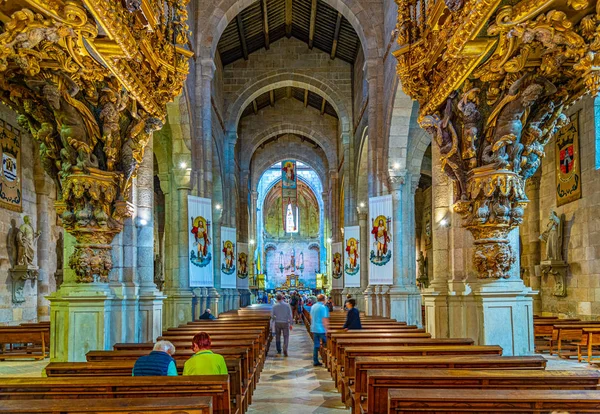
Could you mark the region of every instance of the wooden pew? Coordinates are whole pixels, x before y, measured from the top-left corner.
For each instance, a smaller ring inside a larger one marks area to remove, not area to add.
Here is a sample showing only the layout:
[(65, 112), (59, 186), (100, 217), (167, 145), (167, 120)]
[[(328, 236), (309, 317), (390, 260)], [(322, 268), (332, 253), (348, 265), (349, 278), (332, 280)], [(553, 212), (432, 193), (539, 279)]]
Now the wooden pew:
[(143, 414), (213, 414), (212, 397), (187, 397), (167, 398), (163, 397), (150, 399), (144, 398), (95, 399), (56, 399), (52, 400), (46, 399), (25, 399), (10, 401), (3, 401), (0, 405), (0, 414), (31, 414), (36, 413), (45, 414), (49, 413), (72, 414), (80, 414), (84, 413), (97, 414), (119, 413), (128, 414), (138, 413)]
[(559, 323), (579, 322), (579, 319), (553, 319), (534, 319), (534, 330), (535, 352), (541, 353), (547, 351), (552, 355), (553, 351), (553, 344), (552, 337), (554, 324)]
[(595, 359), (592, 357), (595, 355), (599, 355), (599, 353), (594, 354), (594, 347), (600, 347), (600, 327), (592, 327), (590, 328), (583, 328), (583, 333), (582, 338), (580, 342), (576, 344), (577, 348), (577, 352), (578, 362), (581, 362), (583, 358), (582, 349), (586, 349), (587, 363), (592, 364)]
[[(102, 377), (131, 376), (135, 360), (129, 360), (125, 361), (78, 362), (69, 362), (63, 363), (51, 362), (45, 367), (44, 372), (47, 377), (67, 377), (71, 378), (78, 377)], [(241, 359), (225, 359), (227, 367), (230, 385), (230, 395), (232, 406), (232, 412), (244, 413), (248, 407), (247, 394), (249, 389), (243, 384), (242, 377), (242, 368)], [(185, 361), (180, 360), (176, 362), (179, 375), (182, 375)]]
[(388, 394), (389, 413), (409, 413), (414, 414), (424, 412), (442, 412), (492, 414), (512, 413), (525, 414), (531, 414), (550, 413), (554, 411), (564, 411), (574, 414), (600, 412), (600, 395), (599, 391), (579, 390), (494, 390), (492, 394), (489, 389), (485, 390), (469, 389), (421, 389), (414, 388), (408, 389), (390, 390)]
[(577, 356), (577, 351), (576, 342), (581, 341), (583, 336), (583, 328), (591, 328), (600, 327), (600, 321), (588, 321), (590, 322), (578, 321), (580, 322), (564, 323), (565, 322), (557, 323), (553, 327), (552, 341), (556, 344), (556, 352), (559, 357), (568, 359), (572, 356)]
[(41, 399), (45, 400), (56, 399), (75, 399), (80, 398), (113, 399), (127, 398), (143, 396), (148, 399), (159, 400), (165, 397), (212, 397), (213, 412), (220, 414), (229, 414), (231, 410), (229, 391), (229, 377), (225, 375), (211, 376), (161, 377), (159, 382), (156, 377), (133, 377), (129, 376), (115, 377), (78, 377), (76, 381), (69, 377), (47, 378), (0, 378), (0, 400)]
[(416, 388), (423, 389), (430, 388), (437, 389), (441, 388), (450, 389), (487, 389), (492, 400), (497, 389), (523, 389), (532, 390), (547, 389), (556, 390), (560, 389), (579, 390), (597, 390), (600, 377), (600, 372), (589, 370), (572, 371), (518, 370), (497, 370), (493, 371), (481, 370), (468, 370), (440, 369), (418, 370), (409, 369), (405, 370), (373, 370), (368, 372), (367, 379), (367, 410), (361, 409), (361, 412), (371, 414), (388, 414), (388, 391), (392, 389)]
[[(10, 327), (0, 327), (0, 361), (7, 359), (18, 358), (32, 358), (36, 360), (46, 359), (47, 347), (49, 343), (49, 327), (44, 327), (12, 326)], [(26, 346), (13, 349), (14, 344), (32, 344), (34, 347), (30, 347)], [(10, 348), (7, 353), (6, 346), (9, 345)], [(40, 349), (34, 346), (41, 345)]]
[(446, 356), (430, 356), (426, 357), (416, 356), (393, 357), (387, 356), (357, 357), (355, 361), (355, 368), (354, 385), (349, 385), (345, 378), (344, 388), (348, 394), (346, 398), (352, 403), (355, 413), (360, 413), (360, 403), (367, 393), (367, 373), (371, 370), (387, 370), (412, 369), (424, 370), (435, 369), (475, 369), (498, 370), (544, 370), (548, 361), (543, 356), (499, 356), (495, 355), (473, 356), (444, 355)]

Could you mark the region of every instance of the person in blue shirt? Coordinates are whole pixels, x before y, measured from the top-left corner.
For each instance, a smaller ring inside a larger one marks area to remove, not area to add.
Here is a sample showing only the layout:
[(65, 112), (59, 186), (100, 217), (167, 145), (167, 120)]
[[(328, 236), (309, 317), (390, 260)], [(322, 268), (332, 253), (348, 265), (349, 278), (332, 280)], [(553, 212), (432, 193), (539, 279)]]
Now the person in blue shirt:
[(154, 345), (153, 350), (150, 354), (141, 357), (135, 362), (132, 373), (132, 376), (177, 376), (178, 374), (175, 362), (171, 355), (175, 354), (175, 346), (169, 341), (161, 340)]
[(312, 307), (310, 311), (311, 319), (311, 331), (313, 334), (314, 347), (313, 351), (313, 366), (320, 366), (324, 365), (318, 359), (319, 350), (322, 342), (324, 347), (326, 346), (326, 333), (329, 326), (329, 317), (330, 315), (329, 310), (325, 305), (325, 295), (321, 294), (317, 296), (317, 302)]
[(362, 327), (360, 319), (360, 315), (359, 310), (355, 308), (356, 300), (351, 298), (346, 301), (347, 310), (348, 308), (346, 321), (343, 327), (343, 329), (347, 331), (350, 330), (362, 329)]
[(211, 309), (209, 308), (207, 308), (203, 314), (198, 318), (202, 320), (208, 319), (206, 320), (213, 320), (217, 319), (213, 314), (212, 316)]

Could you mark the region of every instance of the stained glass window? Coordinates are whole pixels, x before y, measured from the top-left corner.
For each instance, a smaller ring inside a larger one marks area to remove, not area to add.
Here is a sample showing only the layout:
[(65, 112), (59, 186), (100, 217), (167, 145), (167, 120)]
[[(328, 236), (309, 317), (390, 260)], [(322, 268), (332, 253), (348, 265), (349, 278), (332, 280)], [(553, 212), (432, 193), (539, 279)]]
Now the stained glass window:
[(294, 217), (292, 212), (292, 208), (291, 204), (288, 204), (286, 215), (286, 232), (289, 233), (298, 233), (298, 209), (296, 206), (296, 219), (294, 223)]

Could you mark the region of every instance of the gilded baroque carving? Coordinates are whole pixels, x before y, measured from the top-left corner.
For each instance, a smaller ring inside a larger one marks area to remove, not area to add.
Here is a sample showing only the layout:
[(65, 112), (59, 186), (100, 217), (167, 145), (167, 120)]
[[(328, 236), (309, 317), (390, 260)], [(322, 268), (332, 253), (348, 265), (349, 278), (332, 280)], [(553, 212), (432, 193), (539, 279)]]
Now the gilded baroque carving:
[(135, 1), (91, 0), (62, 1), (34, 0), (0, 0), (0, 15), (6, 16), (5, 22), (0, 24), (0, 100), (18, 112), (20, 125), (29, 130), (40, 145), (40, 156), (45, 170), (56, 182), (59, 192), (56, 208), (66, 230), (76, 238), (75, 252), (68, 260), (70, 267), (74, 269), (80, 282), (107, 281), (112, 266), (110, 242), (122, 229), (124, 220), (132, 214), (132, 207), (129, 201), (132, 182), (152, 133), (162, 127), (166, 112), (165, 104), (174, 99), (181, 91), (189, 69), (188, 60), (192, 54), (183, 48), (188, 42), (189, 31), (186, 7), (189, 0), (159, 0)]
[(539, 168), (545, 145), (568, 120), (562, 111), (586, 93), (596, 94), (600, 87), (600, 2), (583, 0), (525, 0), (503, 7), (498, 0), (466, 1), (462, 4), (456, 1), (396, 0), (399, 6), (397, 31), (400, 48), (395, 54), (398, 60), (398, 72), (405, 92), (421, 103), (420, 124), (432, 134), (441, 154), (441, 167), (455, 182), (455, 210), (463, 216), (465, 225), (475, 237), (474, 264), (480, 278), (508, 278), (515, 257), (508, 240), (509, 232), (521, 224), (526, 204), (525, 183)]

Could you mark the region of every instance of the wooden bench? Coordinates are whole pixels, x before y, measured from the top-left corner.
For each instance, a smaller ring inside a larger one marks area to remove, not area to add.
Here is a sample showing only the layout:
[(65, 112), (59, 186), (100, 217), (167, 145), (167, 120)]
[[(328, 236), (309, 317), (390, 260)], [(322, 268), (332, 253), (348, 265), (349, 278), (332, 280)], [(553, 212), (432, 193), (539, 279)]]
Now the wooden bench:
[(44, 399), (42, 400), (61, 399), (94, 398), (99, 400), (109, 398), (127, 398), (143, 396), (146, 398), (159, 400), (165, 397), (212, 397), (213, 413), (229, 414), (231, 410), (229, 390), (229, 377), (225, 375), (211, 376), (161, 377), (159, 381), (154, 377), (133, 377), (129, 376), (113, 377), (79, 377), (75, 380), (68, 377), (46, 378), (0, 378), (0, 400)]
[(580, 322), (564, 323), (565, 322), (557, 323), (553, 326), (552, 342), (556, 344), (556, 352), (559, 357), (567, 359), (577, 355), (577, 342), (581, 342), (583, 335), (583, 328), (591, 328), (600, 327), (600, 321), (593, 321), (589, 322), (579, 321)]
[(392, 389), (416, 388), (423, 389), (431, 388), (436, 389), (487, 389), (492, 400), (496, 389), (523, 389), (532, 390), (547, 389), (556, 390), (560, 389), (579, 390), (597, 390), (600, 377), (600, 373), (592, 370), (569, 371), (521, 370), (497, 370), (493, 371), (481, 370), (430, 369), (425, 370), (403, 369), (405, 370), (374, 370), (368, 371), (367, 386), (367, 410), (361, 409), (361, 412), (371, 414), (388, 414), (388, 391)]
[(344, 389), (348, 393), (346, 399), (352, 403), (355, 413), (360, 412), (360, 403), (367, 393), (367, 373), (371, 370), (389, 370), (412, 369), (424, 370), (435, 369), (475, 369), (498, 370), (544, 370), (548, 361), (543, 356), (499, 356), (495, 355), (477, 356), (466, 356), (446, 355), (444, 356), (430, 356), (426, 357), (416, 356), (393, 357), (389, 356), (357, 357), (355, 361), (355, 369), (354, 384), (348, 384), (348, 379), (344, 378)]
[(599, 354), (597, 351), (594, 355), (594, 347), (600, 347), (600, 327), (593, 327), (591, 328), (583, 328), (583, 334), (580, 342), (576, 344), (577, 348), (577, 352), (578, 362), (581, 362), (583, 359), (582, 349), (586, 349), (587, 362), (591, 364), (596, 360), (593, 356)]
[(499, 390), (455, 389), (424, 389), (413, 388), (409, 389), (395, 389), (388, 392), (389, 413), (415, 414), (424, 412), (431, 413), (468, 413), (491, 414), (513, 413), (524, 414), (546, 414), (555, 411), (564, 411), (574, 414), (600, 412), (600, 395), (599, 391), (579, 390)]
[[(32, 358), (36, 360), (40, 360), (46, 358), (50, 332), (49, 327), (39, 327), (15, 326), (13, 327), (0, 327), (0, 360), (19, 358)], [(17, 344), (22, 344), (27, 345), (22, 347), (14, 348), (12, 347)], [(8, 351), (6, 348), (7, 344), (9, 347)], [(29, 344), (33, 347), (27, 346)], [(36, 347), (39, 344), (39, 348)]]
[[(47, 377), (67, 377), (71, 378), (78, 377), (100, 377), (131, 376), (135, 360), (126, 361), (79, 362), (72, 362), (60, 363), (52, 362), (45, 367), (44, 372)], [(249, 402), (247, 398), (248, 388), (243, 384), (241, 359), (226, 359), (230, 386), (230, 396), (233, 409), (232, 412), (238, 412), (243, 413), (247, 410)], [(182, 376), (185, 361), (176, 361), (178, 373)]]
[(167, 398), (163, 397), (159, 399), (135, 398), (103, 399), (47, 399), (43, 400), (25, 399), (10, 401), (3, 401), (0, 405), (0, 414), (31, 414), (36, 413), (45, 414), (49, 413), (58, 414), (79, 414), (83, 413), (98, 414), (120, 413), (127, 414), (132, 414), (136, 413), (145, 414), (213, 414), (212, 397), (187, 397)]
[(568, 323), (581, 321), (578, 319), (563, 319), (553, 318), (551, 319), (546, 319), (534, 320), (534, 331), (535, 351), (539, 353), (547, 351), (552, 355), (553, 351), (553, 342), (552, 340), (554, 325), (558, 323)]

